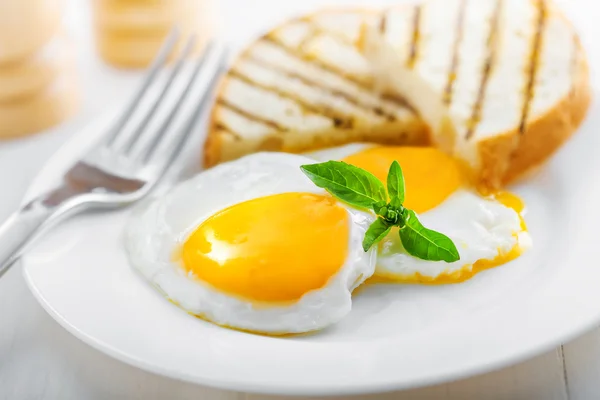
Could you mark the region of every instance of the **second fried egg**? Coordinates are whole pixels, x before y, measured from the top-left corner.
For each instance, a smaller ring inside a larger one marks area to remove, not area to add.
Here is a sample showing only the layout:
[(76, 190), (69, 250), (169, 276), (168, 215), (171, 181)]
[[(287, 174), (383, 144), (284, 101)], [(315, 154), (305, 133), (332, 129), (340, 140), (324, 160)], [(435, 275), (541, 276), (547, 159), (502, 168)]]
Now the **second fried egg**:
[(439, 284), (461, 282), (470, 278), (480, 271), (504, 264), (520, 256), (522, 252), (532, 245), (523, 217), (525, 209), (523, 202), (515, 195), (504, 192), (488, 196), (481, 195), (473, 188), (457, 162), (439, 150), (427, 147), (395, 147), (358, 143), (305, 154), (318, 161), (340, 160), (368, 170), (385, 183), (390, 164), (395, 160), (401, 164), (405, 178), (406, 196), (404, 206), (416, 212), (424, 226), (447, 235), (455, 243), (461, 259), (453, 263), (426, 261), (410, 256), (403, 247), (396, 227), (379, 245), (375, 276), (397, 282)]

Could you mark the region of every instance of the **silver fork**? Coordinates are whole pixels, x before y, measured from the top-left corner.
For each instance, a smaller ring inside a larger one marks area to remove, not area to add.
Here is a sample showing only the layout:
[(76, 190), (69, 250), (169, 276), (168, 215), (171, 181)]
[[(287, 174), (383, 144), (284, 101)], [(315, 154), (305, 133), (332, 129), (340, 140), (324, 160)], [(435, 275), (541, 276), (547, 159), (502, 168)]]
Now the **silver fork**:
[[(30, 201), (13, 214), (0, 227), (0, 277), (10, 268), (28, 246), (46, 230), (69, 215), (89, 209), (113, 209), (123, 207), (143, 198), (157, 185), (183, 146), (208, 98), (225, 56), (225, 50), (218, 42), (211, 42), (202, 56), (192, 62), (190, 76), (183, 76), (184, 64), (189, 63), (195, 43), (195, 37), (190, 37), (169, 71), (165, 65), (177, 42), (179, 33), (174, 29), (167, 38), (148, 71), (143, 83), (115, 124), (91, 150), (71, 166), (64, 176), (60, 185)], [(183, 115), (185, 123), (178, 129), (172, 129), (175, 120), (181, 113), (185, 100), (189, 98), (194, 84), (203, 71), (208, 71), (210, 83), (189, 115)], [(152, 85), (159, 85), (159, 94), (145, 110), (138, 110)], [(161, 111), (166, 111), (166, 115), (159, 123), (160, 128), (149, 131), (149, 122)], [(164, 68), (166, 76), (165, 82), (160, 88), (158, 76)], [(168, 106), (164, 100), (175, 92), (173, 104)], [(183, 87), (178, 94), (174, 82), (181, 82)], [(142, 120), (136, 123), (132, 117), (137, 114)], [(133, 129), (126, 129), (133, 120)]]

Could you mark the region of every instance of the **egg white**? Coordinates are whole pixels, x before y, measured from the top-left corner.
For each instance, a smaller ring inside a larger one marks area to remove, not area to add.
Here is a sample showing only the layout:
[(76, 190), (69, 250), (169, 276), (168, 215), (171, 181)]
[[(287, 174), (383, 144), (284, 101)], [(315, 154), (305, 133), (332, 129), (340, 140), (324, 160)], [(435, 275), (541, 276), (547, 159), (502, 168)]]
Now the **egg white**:
[[(453, 263), (426, 261), (411, 256), (403, 249), (397, 228), (393, 229), (379, 245), (375, 276), (395, 279), (404, 279), (413, 277), (417, 274), (430, 278), (436, 278), (443, 274), (449, 274), (461, 270), (471, 270), (474, 263), (480, 260), (493, 260), (500, 254), (506, 254), (516, 247), (523, 251), (531, 246), (531, 239), (528, 233), (522, 230), (520, 216), (516, 211), (492, 199), (485, 199), (474, 191), (467, 188), (462, 188), (457, 190), (444, 201), (433, 209), (419, 215), (419, 219), (425, 227), (443, 233), (455, 243), (461, 259)], [(365, 143), (355, 143), (303, 154), (320, 162), (331, 160), (339, 160), (376, 145)]]
[(174, 256), (189, 235), (205, 220), (219, 211), (235, 204), (262, 197), (286, 192), (325, 193), (304, 176), (300, 169), (300, 165), (313, 163), (311, 159), (297, 155), (278, 153), (257, 153), (210, 169), (177, 186), (166, 195), (155, 199), (134, 212), (125, 232), (125, 245), (131, 264), (153, 285), (173, 302), (188, 312), (221, 325), (256, 332), (272, 334), (299, 333), (322, 329), (342, 319), (351, 309), (351, 292), (374, 273), (376, 252), (364, 252), (361, 245), (365, 233), (374, 218), (370, 213), (357, 210), (340, 203), (347, 211), (350, 217), (348, 253), (344, 264), (324, 287), (307, 293), (296, 302), (281, 304), (256, 303), (221, 291), (187, 274)]
[(403, 248), (397, 229), (395, 229), (383, 240), (379, 248), (376, 275), (393, 278), (402, 277), (411, 277), (418, 273), (424, 277), (435, 278), (445, 273), (449, 274), (466, 268), (470, 271), (478, 260), (493, 260), (500, 254), (506, 254), (518, 246), (522, 251), (530, 246), (531, 240), (527, 232), (522, 231), (519, 215), (512, 209), (492, 200), (483, 199), (476, 194), (465, 190), (459, 190), (434, 209), (419, 215), (419, 219), (425, 227), (443, 233), (453, 241), (460, 255), (460, 260), (451, 263), (427, 261), (410, 256)]

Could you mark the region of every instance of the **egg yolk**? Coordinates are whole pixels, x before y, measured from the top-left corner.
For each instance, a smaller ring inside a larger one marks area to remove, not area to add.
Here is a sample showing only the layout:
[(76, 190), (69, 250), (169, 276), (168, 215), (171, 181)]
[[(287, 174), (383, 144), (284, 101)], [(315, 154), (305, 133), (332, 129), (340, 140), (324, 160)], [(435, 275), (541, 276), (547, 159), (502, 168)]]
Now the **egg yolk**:
[(198, 279), (221, 291), (247, 299), (263, 302), (288, 302), (297, 300), (310, 291), (324, 287), (332, 276), (336, 274), (343, 265), (347, 256), (349, 237), (349, 213), (331, 197), (304, 193), (284, 193), (251, 200), (226, 208), (204, 221), (186, 240), (182, 249), (183, 268)]
[(454, 159), (437, 149), (429, 147), (372, 147), (346, 157), (343, 161), (369, 171), (385, 184), (391, 163), (395, 160), (399, 162), (403, 171), (406, 189), (405, 207), (413, 210), (419, 214), (435, 208), (463, 184), (463, 178), (459, 165)]

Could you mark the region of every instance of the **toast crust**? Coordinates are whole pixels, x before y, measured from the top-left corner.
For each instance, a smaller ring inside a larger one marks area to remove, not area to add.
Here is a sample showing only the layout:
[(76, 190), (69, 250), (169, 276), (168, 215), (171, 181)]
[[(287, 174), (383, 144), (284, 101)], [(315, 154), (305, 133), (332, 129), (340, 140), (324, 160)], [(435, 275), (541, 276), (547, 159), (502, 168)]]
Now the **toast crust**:
[(510, 158), (510, 165), (505, 166), (506, 172), (502, 184), (506, 185), (514, 182), (535, 167), (543, 163), (559, 149), (577, 130), (585, 118), (591, 104), (592, 97), (588, 61), (582, 57), (570, 93), (545, 114), (528, 123), (526, 132), (521, 138), (518, 146)]
[(583, 48), (578, 40), (577, 47), (579, 55), (570, 92), (545, 113), (527, 121), (521, 134), (519, 127), (478, 143), (478, 150), (481, 162), (480, 175), (475, 177), (483, 193), (498, 189), (515, 182), (546, 161), (575, 133), (585, 118), (591, 104), (592, 96), (589, 67)]

